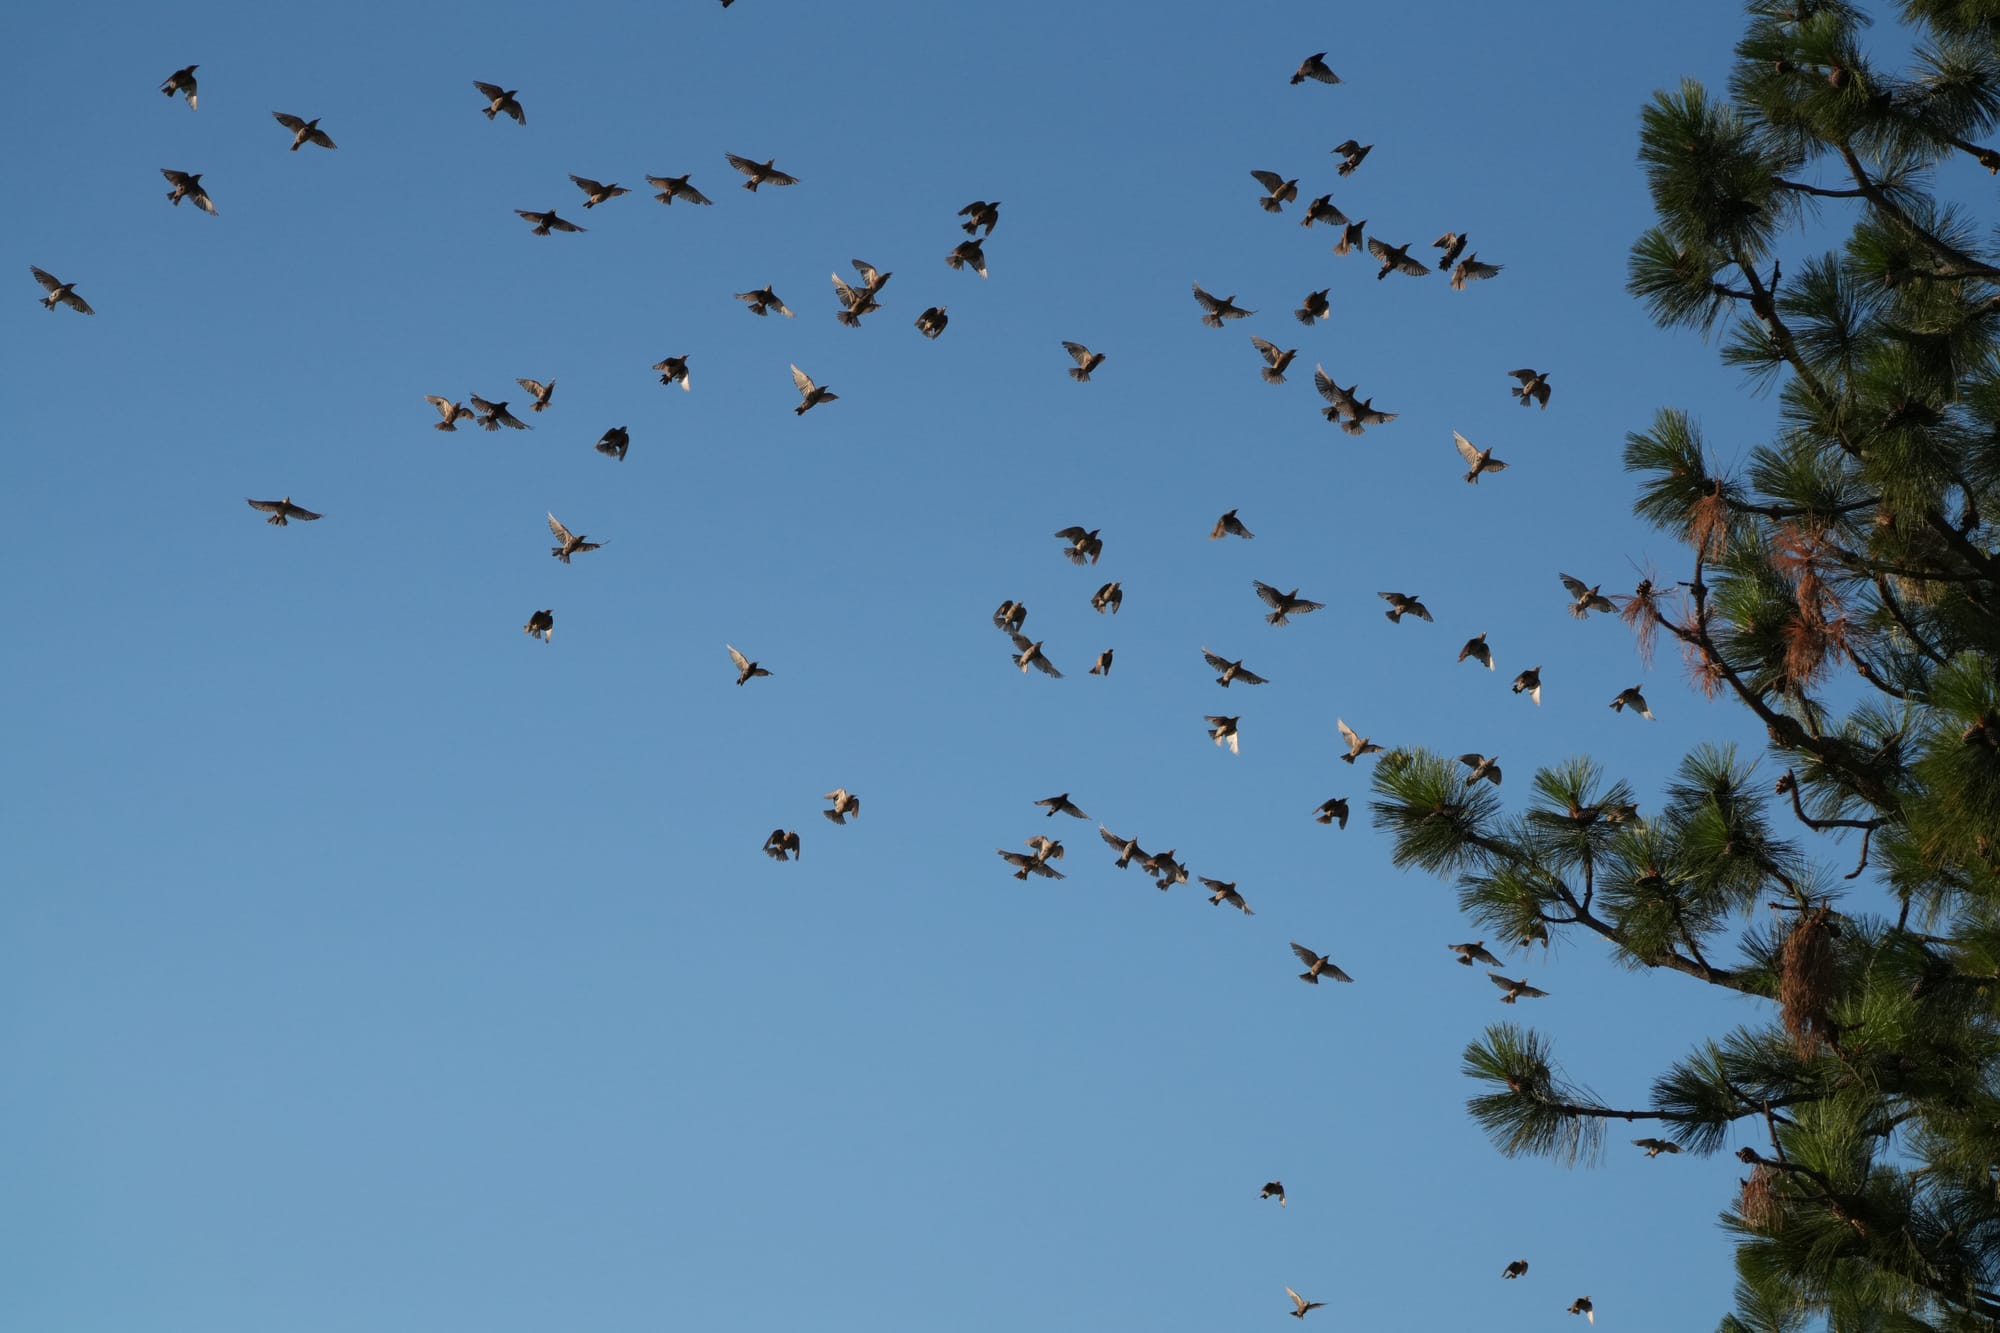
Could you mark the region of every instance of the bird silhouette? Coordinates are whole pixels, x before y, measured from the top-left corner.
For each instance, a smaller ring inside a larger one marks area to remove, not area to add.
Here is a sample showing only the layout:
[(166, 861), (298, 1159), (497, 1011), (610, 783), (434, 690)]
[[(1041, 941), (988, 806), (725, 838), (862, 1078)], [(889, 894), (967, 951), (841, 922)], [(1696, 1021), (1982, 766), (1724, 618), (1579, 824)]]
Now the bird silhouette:
[(1343, 719), (1337, 718), (1336, 722), (1338, 731), (1348, 747), (1348, 752), (1340, 757), (1345, 763), (1354, 764), (1361, 755), (1380, 752), (1385, 748), (1356, 733)]
[(1342, 81), (1325, 63), (1326, 51), (1307, 56), (1290, 79), (1290, 84), (1296, 86), (1309, 79), (1328, 84), (1337, 84)]
[(328, 149), (336, 148), (334, 141), (323, 131), (318, 128), (319, 119), (306, 120), (288, 113), (275, 111), (271, 114), (277, 122), (286, 129), (292, 131), (294, 135), (289, 151), (296, 152), (303, 144), (310, 143)]
[(288, 496), (280, 500), (263, 500), (247, 499), (246, 503), (252, 508), (268, 514), (267, 523), (274, 526), (288, 526), (289, 520), (294, 519), (307, 522), (318, 520), (322, 515), (294, 504)]
[(801, 401), (794, 409), (795, 415), (802, 416), (813, 407), (820, 404), (837, 400), (838, 396), (829, 389), (819, 386), (794, 364), (790, 367), (793, 380), (801, 396)]
[(1287, 180), (1273, 171), (1254, 170), (1250, 173), (1267, 192), (1259, 201), (1264, 211), (1275, 214), (1280, 213), (1284, 203), (1296, 201), (1299, 192), (1296, 178)]
[(1233, 682), (1248, 685), (1259, 685), (1267, 683), (1267, 679), (1244, 668), (1241, 660), (1232, 661), (1203, 647), (1201, 652), (1208, 665), (1220, 673), (1216, 678), (1216, 683), (1227, 689)]
[(1192, 286), (1193, 296), (1206, 312), (1201, 323), (1212, 328), (1221, 328), (1224, 320), (1249, 317), (1256, 312), (1237, 307), (1234, 303), (1234, 296), (1218, 298), (1207, 292), (1197, 283)]
[(1467, 483), (1476, 484), (1482, 473), (1506, 470), (1508, 466), (1504, 461), (1492, 457), (1492, 449), (1479, 450), (1461, 434), (1454, 430), (1453, 437), (1456, 448), (1469, 467), (1464, 477)]
[(1284, 371), (1298, 354), (1296, 349), (1282, 350), (1266, 340), (1253, 335), (1251, 341), (1267, 363), (1260, 374), (1265, 382), (1279, 386), (1285, 382)]
[(760, 163), (732, 153), (725, 153), (726, 158), (732, 167), (749, 178), (743, 184), (744, 189), (754, 193), (762, 184), (781, 187), (794, 185), (798, 183), (796, 178), (775, 168), (775, 158)]
[(520, 217), (536, 224), (531, 230), (532, 235), (547, 236), (556, 231), (572, 233), (582, 233), (587, 229), (559, 217), (553, 208), (545, 212), (518, 209), (514, 210)]
[(1349, 816), (1349, 805), (1347, 799), (1335, 797), (1324, 802), (1312, 812), (1314, 820), (1323, 825), (1337, 824), (1341, 829), (1345, 829)]
[(524, 632), (547, 643), (552, 640), (553, 622), (552, 610), (537, 610), (531, 614), (529, 621), (524, 627)]
[(474, 85), (488, 100), (488, 105), (482, 110), (488, 121), (493, 121), (498, 114), (507, 114), (516, 120), (518, 124), (525, 125), (525, 113), (517, 98), (518, 90), (507, 90), (493, 84), (475, 80)]
[(572, 174), (568, 177), (586, 196), (583, 208), (589, 209), (609, 199), (628, 194), (630, 190), (614, 183), (607, 184), (591, 179)]
[[(1533, 998), (1546, 997), (1548, 992), (1529, 986), (1525, 980), (1511, 980), (1497, 973), (1489, 973), (1490, 980), (1505, 993), (1501, 996), (1501, 1003), (1512, 1005), (1521, 997)], [(1522, 1272), (1527, 1266), (1523, 1262)]]
[(1619, 693), (1609, 706), (1614, 712), (1620, 712), (1629, 707), (1647, 720), (1656, 720), (1643, 695), (1640, 686), (1636, 685)]
[(1106, 360), (1106, 354), (1097, 353), (1077, 342), (1065, 341), (1061, 344), (1077, 364), (1067, 372), (1070, 377), (1080, 383), (1090, 382), (1092, 372)]
[(463, 404), (432, 395), (425, 395), (425, 400), (436, 408), (442, 418), (433, 428), (440, 431), (455, 432), (457, 420), (476, 420), (475, 413)]
[(1227, 535), (1231, 535), (1246, 539), (1253, 539), (1255, 534), (1249, 531), (1237, 516), (1238, 510), (1230, 509), (1219, 518), (1210, 533), (1210, 540), (1218, 540)]
[(556, 383), (554, 377), (546, 383), (524, 378), (517, 378), (516, 383), (533, 398), (530, 408), (531, 412), (540, 413), (547, 407), (551, 399)]
[(1521, 386), (1509, 390), (1524, 408), (1530, 400), (1537, 401), (1545, 411), (1551, 392), (1547, 374), (1525, 368), (1508, 372), (1510, 376), (1521, 381)]
[(199, 66), (192, 64), (173, 73), (163, 82), (160, 91), (170, 99), (177, 94), (184, 94), (191, 111), (196, 110), (198, 103), (198, 83), (194, 72)]
[(66, 283), (38, 267), (31, 265), (31, 272), (35, 279), (49, 294), (40, 300), (44, 307), (52, 311), (58, 303), (85, 315), (95, 315), (92, 307), (75, 292), (75, 283)]
[(696, 205), (712, 205), (712, 200), (690, 184), (691, 172), (677, 177), (646, 175), (646, 181), (659, 192), (653, 197), (665, 206), (670, 206), (677, 198)]
[(213, 216), (220, 213), (214, 202), (200, 182), (204, 173), (189, 173), (162, 167), (161, 172), (171, 187), (167, 196), (170, 202), (177, 207), (184, 197), (201, 210)]
[(551, 549), (551, 554), (564, 564), (570, 564), (572, 555), (600, 549), (603, 544), (588, 541), (586, 537), (573, 534), (550, 512), (546, 517), (550, 529), (559, 544)]
[(861, 803), (859, 797), (850, 793), (843, 787), (838, 787), (825, 794), (823, 798), (832, 802), (832, 808), (821, 812), (828, 820), (836, 824), (844, 824), (849, 816), (858, 818)]
[(1260, 581), (1253, 580), (1253, 586), (1261, 600), (1274, 609), (1264, 617), (1268, 623), (1277, 626), (1288, 624), (1290, 616), (1308, 614), (1324, 608), (1324, 604), (1298, 597), (1299, 588), (1295, 588), (1288, 593)]
[(1308, 969), (1300, 975), (1300, 980), (1317, 985), (1323, 976), (1334, 981), (1352, 983), (1352, 978), (1333, 963), (1329, 957), (1317, 953), (1296, 942), (1291, 942), (1290, 947), (1301, 963)]

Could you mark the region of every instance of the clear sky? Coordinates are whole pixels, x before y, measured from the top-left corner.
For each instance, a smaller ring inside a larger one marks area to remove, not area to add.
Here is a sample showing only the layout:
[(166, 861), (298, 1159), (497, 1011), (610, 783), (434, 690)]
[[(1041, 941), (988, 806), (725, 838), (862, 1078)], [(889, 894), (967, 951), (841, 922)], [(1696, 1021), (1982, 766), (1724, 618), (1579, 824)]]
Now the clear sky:
[[(1592, 752), (1646, 798), (1695, 741), (1762, 738), (1687, 688), (1670, 653), (1648, 672), (1615, 621), (1568, 617), (1559, 570), (1620, 591), (1680, 555), (1632, 519), (1620, 443), (1664, 405), (1689, 407), (1730, 457), (1762, 438), (1772, 413), (1692, 335), (1656, 332), (1623, 290), (1627, 245), (1650, 219), (1635, 149), (1639, 106), (1686, 74), (1720, 85), (1740, 20), (1734, 4), (1144, 5), (867, 3), (64, 5), (35, 0), (11, 13), (8, 388), (0, 484), (24, 527), (8, 569), (6, 880), (0, 913), (0, 1329), (56, 1333), (301, 1333), (708, 1329), (1204, 1330), (1274, 1324), (1293, 1285), (1336, 1327), (1550, 1328), (1586, 1293), (1609, 1328), (1707, 1328), (1728, 1304), (1731, 1158), (1643, 1160), (1621, 1132), (1599, 1170), (1502, 1159), (1464, 1114), (1463, 1044), (1505, 1017), (1551, 1034), (1571, 1078), (1624, 1105), (1692, 1041), (1763, 1014), (1677, 976), (1620, 973), (1585, 939), (1507, 961), (1551, 996), (1511, 1010), (1444, 946), (1468, 938), (1449, 885), (1395, 870), (1366, 813), (1368, 767), (1336, 763), (1336, 715), (1385, 743), (1500, 754), (1514, 804), (1536, 766)], [(1463, 291), (1391, 274), (1297, 219), (1324, 192), (1390, 243), (1464, 230), (1501, 276)], [(1113, 867), (1098, 821), (1242, 888), (1253, 918)], [(424, 394), (509, 399), (533, 431), (438, 433)], [(1400, 418), (1354, 439), (1319, 418), (1314, 362)], [(859, 257), (895, 274), (858, 332), (837, 326), (829, 277)], [(1001, 200), (986, 280), (944, 266), (972, 199)], [(1020, 674), (988, 616), (1012, 597), (1065, 678)], [(994, 853), (1045, 831), (1065, 838), (1067, 880), (1016, 883)], [(1253, 578), (1329, 604), (1286, 628), (1264, 625)], [(30, 263), (76, 282), (97, 316), (41, 310)], [(202, 172), (220, 216), (168, 206), (161, 167)], [(1330, 953), (1356, 984), (1301, 986), (1289, 940)], [(339, 149), (291, 152), (273, 110), (320, 118)], [(1103, 531), (1102, 563), (1073, 569), (1050, 534), (1073, 523)], [(742, 191), (728, 153), (775, 159), (798, 186)], [(656, 205), (643, 176), (689, 173), (715, 206)], [(1201, 648), (1245, 659), (1270, 685), (1217, 690)], [(519, 89), (527, 124), (485, 120), (474, 79)], [(243, 501), (288, 495), (325, 518), (275, 529)], [(1262, 383), (1252, 333), (1300, 351), (1283, 386)], [(1465, 486), (1454, 428), (1513, 466)], [(1421, 593), (1437, 623), (1386, 623), (1379, 589)], [(1254, 169), (1299, 177), (1301, 203), (1264, 214)], [(1508, 370), (1550, 371), (1549, 410), (1517, 409)], [(731, 294), (769, 283), (798, 315), (753, 319)], [(1191, 282), (1258, 314), (1204, 329)], [(588, 232), (537, 238), (512, 210), (554, 207)], [(604, 549), (550, 560), (549, 510)], [(803, 859), (780, 867), (758, 851), (774, 826), (802, 832)], [(793, 362), (841, 397), (798, 418)], [(1070, 380), (1063, 339), (1109, 354), (1089, 385)], [(587, 214), (570, 172), (634, 188)], [(1240, 756), (1202, 734), (1207, 713), (1241, 714)], [(651, 362), (689, 354), (693, 392), (659, 386)], [(835, 785), (864, 800), (846, 828), (817, 814)], [(1288, 312), (1324, 286), (1335, 316), (1307, 330)], [(531, 416), (515, 377), (558, 380), (549, 410)], [(156, 90), (197, 61), (200, 110)], [(1352, 136), (1375, 149), (1348, 179), (1327, 150)], [(1658, 723), (1606, 708), (1642, 679)], [(1047, 818), (1031, 802), (1066, 790), (1092, 819)], [(774, 672), (738, 690), (725, 641)], [(1335, 794), (1355, 804), (1344, 833), (1308, 817)], [(1286, 82), (1319, 49), (1343, 84)], [(633, 441), (622, 464), (590, 447), (619, 424)], [(1497, 672), (1453, 659), (1485, 630)], [(1233, 507), (1256, 539), (1206, 540)], [(935, 343), (911, 326), (934, 303), (951, 316)], [(1542, 708), (1506, 688), (1541, 663)], [(1091, 591), (1117, 579), (1123, 612), (1093, 613)], [(538, 607), (556, 617), (549, 647), (520, 630)]]

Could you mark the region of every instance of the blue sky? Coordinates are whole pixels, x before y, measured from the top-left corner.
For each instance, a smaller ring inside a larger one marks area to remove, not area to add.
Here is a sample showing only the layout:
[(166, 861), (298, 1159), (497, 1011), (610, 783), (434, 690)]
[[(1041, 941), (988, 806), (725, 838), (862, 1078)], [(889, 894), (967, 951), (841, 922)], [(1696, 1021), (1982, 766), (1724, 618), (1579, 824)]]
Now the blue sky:
[[(1547, 1031), (1572, 1077), (1623, 1105), (1689, 1043), (1761, 1012), (1676, 977), (1623, 974), (1586, 940), (1508, 962), (1552, 995), (1513, 1011), (1444, 948), (1467, 937), (1447, 885), (1395, 870), (1365, 814), (1367, 768), (1336, 763), (1336, 715), (1384, 742), (1500, 754), (1514, 804), (1536, 766), (1588, 751), (1646, 796), (1697, 740), (1761, 741), (1733, 709), (1690, 693), (1669, 653), (1648, 672), (1615, 622), (1569, 618), (1558, 570), (1621, 590), (1678, 553), (1633, 520), (1620, 443), (1665, 404), (1690, 408), (1726, 455), (1748, 451), (1772, 416), (1695, 336), (1657, 332), (1623, 291), (1626, 247), (1649, 219), (1635, 152), (1639, 106), (1686, 74), (1722, 83), (1736, 6), (1432, 5), (1420, 16), (1299, 4), (1109, 6), (502, 4), (76, 8), (34, 2), (8, 23), (27, 59), (0, 92), (34, 202), (11, 216), (9, 448), (0, 479), (27, 525), (10, 568), (9, 887), (0, 905), (0, 1327), (84, 1333), (708, 1328), (1201, 1329), (1283, 1316), (1289, 1283), (1345, 1327), (1472, 1310), (1493, 1331), (1547, 1327), (1585, 1293), (1611, 1326), (1704, 1327), (1728, 1305), (1731, 1162), (1613, 1151), (1596, 1171), (1502, 1159), (1464, 1115), (1459, 1050), (1502, 1017)], [(1259, 211), (1253, 168), (1295, 176), (1393, 243), (1461, 230), (1502, 275), (1462, 293), (1329, 254), (1335, 235)], [(1112, 867), (1097, 821), (1242, 887), (1249, 919)], [(531, 433), (435, 432), (426, 394), (512, 399), (517, 375), (559, 382)], [(1319, 419), (1314, 362), (1401, 418), (1354, 440)], [(857, 256), (895, 274), (859, 332), (838, 327), (829, 279)], [(1015, 672), (989, 614), (1019, 598), (1065, 680)], [(946, 268), (961, 205), (1001, 199), (986, 280)], [(1046, 830), (1065, 838), (1067, 881), (1016, 883), (993, 853)], [(1263, 624), (1253, 578), (1329, 603), (1283, 630)], [(97, 317), (39, 309), (29, 263), (76, 281)], [(168, 207), (160, 167), (202, 172), (220, 216)], [(1357, 984), (1301, 987), (1287, 941), (1330, 952)], [(776, 159), (799, 186), (743, 192), (723, 153)], [(547, 557), (546, 511), (607, 545), (565, 567)], [(714, 208), (653, 204), (643, 176), (692, 172)], [(1103, 530), (1103, 562), (1073, 569), (1049, 534), (1073, 523)], [(290, 152), (272, 110), (319, 118), (340, 149)], [(1273, 683), (1218, 692), (1200, 648), (1242, 658)], [(1301, 349), (1286, 386), (1261, 383), (1251, 333)], [(1191, 282), (1259, 312), (1218, 332), (1201, 327)], [(475, 78), (519, 89), (527, 126), (483, 119)], [(275, 530), (242, 501), (285, 494), (326, 518)], [(1466, 487), (1454, 428), (1513, 465)], [(1517, 410), (1509, 369), (1551, 371), (1551, 409)], [(799, 316), (753, 320), (731, 294), (770, 283)], [(1385, 622), (1382, 588), (1422, 593), (1437, 623)], [(554, 207), (589, 232), (536, 238), (512, 210)], [(837, 829), (814, 813), (837, 784), (864, 798), (860, 820)], [(803, 859), (780, 868), (758, 853), (773, 826), (802, 831)], [(796, 418), (793, 362), (842, 397)], [(1288, 86), (1300, 58), (1323, 48), (1345, 84)], [(1065, 338), (1109, 354), (1089, 386), (1068, 379)], [(569, 172), (635, 188), (586, 215)], [(1203, 714), (1241, 713), (1240, 757), (1208, 743)], [(685, 352), (694, 391), (661, 388), (649, 364)], [(1327, 149), (1352, 135), (1376, 149), (1345, 181)], [(1323, 286), (1336, 317), (1306, 330), (1288, 312)], [(199, 112), (156, 90), (199, 61)], [(1658, 724), (1605, 707), (1642, 678)], [(1046, 819), (1030, 802), (1064, 790), (1093, 820)], [(775, 672), (737, 690), (725, 640)], [(1345, 833), (1308, 818), (1331, 795), (1355, 802)], [(1539, 710), (1505, 686), (1538, 663), (1547, 687)], [(622, 465), (590, 448), (613, 425), (633, 436)], [(1486, 630), (1498, 672), (1453, 660)], [(952, 317), (935, 343), (910, 326), (933, 303)], [(546, 649), (519, 629), (542, 606), (557, 620)], [(1108, 579), (1127, 592), (1115, 619), (1088, 606)], [(1206, 540), (1233, 507), (1256, 540)]]

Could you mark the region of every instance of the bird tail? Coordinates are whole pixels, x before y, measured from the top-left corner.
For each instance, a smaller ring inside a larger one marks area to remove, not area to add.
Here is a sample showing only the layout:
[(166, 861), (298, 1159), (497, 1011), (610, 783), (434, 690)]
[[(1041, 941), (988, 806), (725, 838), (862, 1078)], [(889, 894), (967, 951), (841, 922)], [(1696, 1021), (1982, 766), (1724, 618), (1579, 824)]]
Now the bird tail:
[(1259, 201), (1265, 211), (1273, 214), (1280, 213), (1282, 209), (1282, 205), (1274, 198), (1267, 197)]
[(531, 407), (531, 411), (538, 413), (542, 412), (547, 404), (540, 402), (536, 402)]
[(1208, 314), (1203, 317), (1202, 322), (1205, 326), (1218, 329), (1222, 327), (1222, 321), (1220, 317), (1214, 314)]
[(1310, 327), (1315, 323), (1315, 318), (1306, 310), (1302, 308), (1294, 312), (1296, 319), (1303, 325)]
[(1073, 368), (1068, 371), (1070, 377), (1080, 383), (1086, 383), (1090, 381), (1090, 373), (1080, 368)]
[(1501, 1003), (1511, 1005), (1516, 1003), (1516, 996), (1511, 993), (1505, 993), (1501, 998)]
[(483, 110), (484, 114), (489, 121), (495, 120), (496, 110), (490, 107)]
[(1261, 372), (1261, 376), (1265, 382), (1276, 385), (1285, 384), (1285, 375), (1272, 368), (1266, 368)]
[(849, 310), (844, 310), (836, 313), (836, 319), (843, 327), (858, 328), (860, 321), (859, 316)]
[(969, 235), (976, 235), (978, 225), (976, 221), (970, 221), (962, 224), (962, 230)]
[(964, 260), (955, 254), (947, 256), (945, 261), (949, 267), (955, 271), (962, 270), (964, 266)]
[(1318, 984), (1318, 979), (1315, 973), (1310, 971), (1300, 974), (1300, 979), (1311, 984)]

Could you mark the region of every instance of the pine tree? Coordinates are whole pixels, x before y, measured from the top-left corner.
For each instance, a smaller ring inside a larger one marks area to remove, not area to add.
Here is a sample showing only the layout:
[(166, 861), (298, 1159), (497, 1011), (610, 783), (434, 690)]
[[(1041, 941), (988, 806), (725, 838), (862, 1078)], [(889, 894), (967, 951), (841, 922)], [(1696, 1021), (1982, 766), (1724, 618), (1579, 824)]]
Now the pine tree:
[[(1502, 1151), (1576, 1160), (1601, 1153), (1607, 1125), (1628, 1123), (1691, 1153), (1715, 1154), (1736, 1134), (1748, 1173), (1724, 1220), (1737, 1242), (1738, 1290), (1723, 1333), (1778, 1333), (1819, 1318), (1835, 1329), (2000, 1328), (2000, 545), (2000, 263), (1990, 219), (1950, 195), (1986, 200), (2000, 153), (1979, 143), (2000, 119), (2000, 0), (1903, 0), (1898, 73), (1863, 50), (1868, 17), (1841, 0), (1751, 0), (1726, 102), (1689, 81), (1644, 111), (1641, 150), (1658, 220), (1633, 246), (1629, 288), (1660, 324), (1722, 334), (1722, 358), (1777, 395), (1778, 431), (1738, 471), (1719, 467), (1691, 414), (1670, 408), (1626, 441), (1625, 464), (1638, 478), (1637, 514), (1685, 545), (1686, 578), (1642, 583), (1621, 608), (1645, 655), (1662, 636), (1680, 649), (1697, 684), (1748, 709), (1767, 729), (1778, 781), (1753, 786), (1750, 764), (1726, 747), (1700, 746), (1686, 756), (1657, 810), (1640, 814), (1633, 791), (1584, 758), (1539, 772), (1529, 809), (1510, 815), (1491, 787), (1468, 788), (1451, 759), (1420, 750), (1392, 753), (1377, 767), (1373, 820), (1395, 836), (1397, 862), (1454, 877), (1465, 911), (1490, 934), (1522, 942), (1595, 934), (1619, 961), (1768, 999), (1769, 1019), (1703, 1042), (1629, 1105), (1609, 1106), (1561, 1079), (1545, 1039), (1515, 1024), (1494, 1026), (1465, 1052), (1466, 1073), (1488, 1086), (1468, 1107)], [(1799, 255), (1807, 229), (1852, 225), (1839, 252)]]

